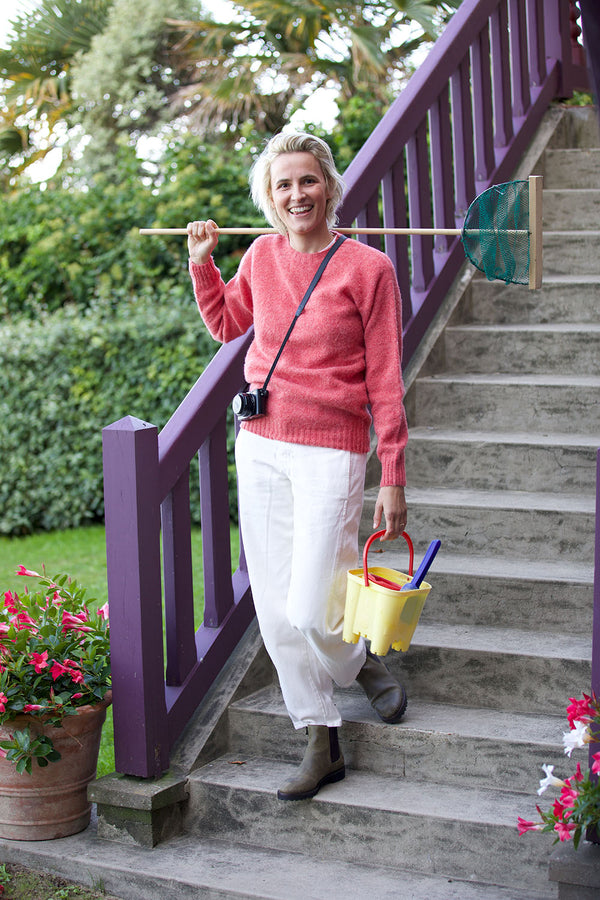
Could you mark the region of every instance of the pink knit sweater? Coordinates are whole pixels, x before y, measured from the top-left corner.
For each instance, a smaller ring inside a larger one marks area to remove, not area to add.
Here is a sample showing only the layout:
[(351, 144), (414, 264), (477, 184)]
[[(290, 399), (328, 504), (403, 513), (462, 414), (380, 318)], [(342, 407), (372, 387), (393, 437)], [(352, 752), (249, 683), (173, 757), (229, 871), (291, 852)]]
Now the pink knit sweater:
[[(378, 441), (378, 453), (382, 467), (381, 485), (405, 485), (404, 450), (407, 439), (407, 424), (402, 400), (404, 391), (401, 370), (401, 316), (399, 288), (390, 259), (382, 253), (354, 240), (346, 240), (333, 256), (297, 322), (270, 381), (267, 416), (244, 422), (243, 427), (266, 438), (366, 453), (370, 446), (371, 410)], [(252, 389), (262, 386), (296, 310), (326, 251), (306, 254), (293, 250), (284, 235), (259, 236), (242, 258), (237, 274), (226, 286), (212, 258), (204, 265), (189, 264), (196, 300), (203, 319), (213, 338), (226, 343), (255, 326), (255, 335), (245, 360), (245, 376)]]

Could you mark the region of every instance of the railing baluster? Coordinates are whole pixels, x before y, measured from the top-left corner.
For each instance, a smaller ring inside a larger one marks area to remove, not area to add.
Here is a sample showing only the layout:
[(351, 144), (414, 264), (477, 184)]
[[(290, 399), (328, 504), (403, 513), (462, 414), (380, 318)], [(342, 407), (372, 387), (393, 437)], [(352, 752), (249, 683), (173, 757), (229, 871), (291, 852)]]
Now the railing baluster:
[(530, 79), (533, 86), (541, 86), (547, 74), (544, 29), (544, 0), (528, 0), (527, 13), (528, 42)]
[(181, 685), (197, 661), (194, 636), (193, 591), (189, 481), (189, 472), (185, 471), (162, 504), (163, 569), (167, 657), (166, 680), (167, 685)]
[[(405, 188), (404, 158), (402, 154), (391, 168), (385, 173), (382, 183), (383, 215), (384, 225), (392, 225), (396, 227), (407, 227), (408, 221)], [(385, 235), (385, 250), (394, 265), (402, 298), (402, 316), (404, 322), (408, 321), (412, 314), (408, 242), (405, 236), (393, 235)]]
[(199, 449), (202, 538), (204, 567), (204, 626), (215, 628), (219, 626), (233, 605), (233, 590), (231, 578), (230, 524), (228, 515), (224, 517), (222, 510), (229, 510), (228, 499), (228, 482), (226, 444), (226, 417), (225, 412), (211, 434)]
[[(416, 129), (414, 135), (407, 144), (407, 175), (409, 206), (409, 218), (412, 226), (419, 228), (429, 228), (433, 226), (431, 191), (427, 133), (427, 121), (425, 117)], [(415, 291), (424, 291), (434, 275), (433, 256), (433, 239), (429, 236), (414, 235), (411, 239), (412, 286)]]
[(452, 118), (454, 147), (454, 156), (456, 191), (455, 195), (456, 209), (456, 216), (462, 220), (475, 193), (473, 123), (469, 77), (468, 57), (465, 57), (451, 77)]
[(509, 28), (511, 48), (513, 95), (513, 116), (519, 118), (524, 116), (530, 105), (530, 92), (527, 53), (527, 33), (523, 0), (509, 0)]
[(486, 182), (495, 165), (493, 126), (492, 119), (489, 114), (492, 104), (492, 97), (490, 63), (490, 43), (488, 26), (486, 26), (472, 44), (471, 50), (472, 58), (472, 80), (474, 119), (475, 153), (475, 177), (477, 181)]
[(508, 25), (508, 15), (506, 0), (502, 0), (490, 18), (490, 32), (492, 63), (492, 78), (494, 107), (495, 147), (505, 148), (512, 140), (514, 133), (512, 116), (510, 51)]
[[(452, 161), (452, 137), (450, 104), (448, 87), (447, 85), (429, 111), (429, 124), (434, 220), (435, 226), (439, 228), (452, 228), (456, 227), (453, 181), (454, 177)], [(454, 238), (438, 234), (435, 239), (435, 247), (438, 252), (447, 252)]]

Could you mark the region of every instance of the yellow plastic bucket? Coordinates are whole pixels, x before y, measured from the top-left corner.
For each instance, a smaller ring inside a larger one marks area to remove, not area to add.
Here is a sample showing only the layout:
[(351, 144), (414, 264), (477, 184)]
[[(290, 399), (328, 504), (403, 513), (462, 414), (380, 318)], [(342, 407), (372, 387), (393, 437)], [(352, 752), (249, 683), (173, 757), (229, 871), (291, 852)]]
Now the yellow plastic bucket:
[(365, 545), (363, 555), (363, 569), (349, 570), (347, 577), (347, 588), (343, 635), (343, 641), (355, 644), (361, 635), (370, 641), (370, 648), (373, 653), (382, 656), (386, 655), (390, 648), (399, 651), (406, 651), (409, 647), (427, 597), (431, 589), (431, 585), (423, 581), (418, 589), (401, 591), (402, 586), (412, 579), (413, 571), (414, 553), (412, 541), (407, 533), (402, 533), (409, 547), (409, 575), (384, 567), (368, 567), (367, 562), (368, 551), (373, 541), (386, 532), (380, 531), (370, 536)]

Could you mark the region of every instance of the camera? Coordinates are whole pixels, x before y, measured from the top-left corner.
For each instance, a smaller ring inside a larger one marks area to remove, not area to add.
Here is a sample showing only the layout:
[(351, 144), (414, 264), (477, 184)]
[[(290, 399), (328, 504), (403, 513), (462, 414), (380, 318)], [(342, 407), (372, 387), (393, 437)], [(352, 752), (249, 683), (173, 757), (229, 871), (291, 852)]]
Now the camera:
[(268, 392), (265, 388), (258, 388), (252, 391), (239, 393), (234, 397), (232, 404), (233, 411), (239, 419), (246, 420), (263, 416), (266, 414), (266, 408)]

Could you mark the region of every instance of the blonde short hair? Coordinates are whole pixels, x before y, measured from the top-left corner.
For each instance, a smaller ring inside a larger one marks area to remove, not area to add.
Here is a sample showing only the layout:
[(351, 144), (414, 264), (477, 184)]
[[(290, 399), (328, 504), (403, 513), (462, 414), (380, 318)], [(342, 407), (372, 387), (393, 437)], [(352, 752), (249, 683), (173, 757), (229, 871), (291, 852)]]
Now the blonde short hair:
[(316, 136), (305, 133), (279, 133), (269, 140), (265, 148), (252, 167), (250, 174), (250, 186), (253, 202), (272, 226), (282, 233), (286, 234), (286, 228), (273, 207), (271, 189), (271, 166), (274, 159), (282, 153), (310, 152), (320, 164), (331, 198), (327, 203), (326, 215), (328, 227), (333, 227), (337, 222), (336, 211), (342, 200), (345, 188), (343, 180), (338, 172), (330, 149), (326, 142)]

